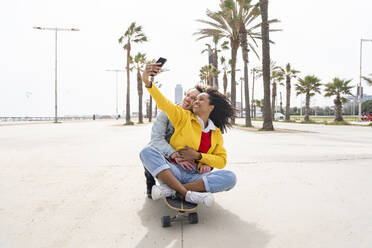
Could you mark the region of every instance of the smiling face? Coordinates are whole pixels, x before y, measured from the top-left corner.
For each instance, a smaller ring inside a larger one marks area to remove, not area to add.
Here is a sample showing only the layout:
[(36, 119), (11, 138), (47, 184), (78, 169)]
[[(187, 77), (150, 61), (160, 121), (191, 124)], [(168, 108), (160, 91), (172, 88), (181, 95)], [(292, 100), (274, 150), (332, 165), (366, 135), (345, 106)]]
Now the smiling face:
[(214, 108), (214, 106), (212, 105), (210, 105), (209, 96), (207, 93), (200, 93), (197, 97), (196, 101), (194, 102), (193, 109), (194, 114), (198, 115), (205, 114), (210, 114)]
[(198, 94), (200, 94), (200, 92), (196, 89), (194, 88), (187, 91), (182, 103), (181, 107), (186, 110), (191, 110), (195, 101), (197, 98)]

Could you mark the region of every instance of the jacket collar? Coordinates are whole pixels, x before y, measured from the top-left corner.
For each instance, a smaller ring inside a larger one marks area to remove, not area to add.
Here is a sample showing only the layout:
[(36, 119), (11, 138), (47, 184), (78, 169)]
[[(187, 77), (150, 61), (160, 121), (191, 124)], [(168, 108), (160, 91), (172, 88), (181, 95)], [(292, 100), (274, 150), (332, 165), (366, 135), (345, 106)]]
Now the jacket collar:
[(200, 117), (196, 116), (197, 120), (198, 120), (200, 125), (201, 125), (202, 131), (203, 132), (207, 133), (208, 132), (211, 130), (216, 130), (215, 126), (212, 120), (208, 119), (208, 122), (206, 127), (205, 128), (203, 120)]

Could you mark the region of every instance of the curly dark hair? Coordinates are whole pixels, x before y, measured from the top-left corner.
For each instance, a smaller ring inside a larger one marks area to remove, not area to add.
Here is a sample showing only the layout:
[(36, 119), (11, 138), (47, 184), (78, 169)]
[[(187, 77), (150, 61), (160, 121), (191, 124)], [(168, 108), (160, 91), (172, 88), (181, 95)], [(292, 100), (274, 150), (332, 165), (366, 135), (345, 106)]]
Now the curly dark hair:
[(221, 93), (215, 88), (211, 87), (207, 87), (204, 92), (208, 94), (209, 96), (209, 104), (214, 106), (214, 108), (210, 114), (209, 118), (211, 119), (216, 126), (220, 129), (222, 133), (226, 133), (227, 129), (232, 127), (231, 120), (235, 115), (235, 110), (232, 106), (230, 101), (226, 96)]
[(207, 86), (201, 84), (197, 84), (193, 87), (196, 89), (201, 93), (206, 92)]

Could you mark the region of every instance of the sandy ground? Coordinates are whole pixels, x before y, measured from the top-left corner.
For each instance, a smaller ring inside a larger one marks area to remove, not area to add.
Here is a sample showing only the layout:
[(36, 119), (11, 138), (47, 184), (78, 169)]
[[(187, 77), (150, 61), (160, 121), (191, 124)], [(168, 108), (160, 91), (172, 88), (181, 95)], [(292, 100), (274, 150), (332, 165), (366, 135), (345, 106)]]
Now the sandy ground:
[[(234, 128), (224, 135), (225, 145), (228, 152), (228, 164), (226, 168), (235, 172), (238, 178), (237, 186), (232, 191), (215, 194), (216, 203), (212, 208), (198, 207), (200, 224), (176, 223), (169, 228), (161, 228), (160, 216), (174, 213), (161, 201), (153, 201), (146, 198), (143, 171), (138, 154), (150, 137), (151, 125), (122, 126), (118, 120), (104, 121), (68, 122), (60, 124), (20, 125), (0, 126), (0, 247), (179, 247), (239, 247), (254, 248), (345, 247), (372, 248), (372, 127), (310, 125), (287, 123), (275, 123), (276, 132), (261, 132), (251, 128)], [(254, 122), (255, 127), (261, 127), (262, 123)]]

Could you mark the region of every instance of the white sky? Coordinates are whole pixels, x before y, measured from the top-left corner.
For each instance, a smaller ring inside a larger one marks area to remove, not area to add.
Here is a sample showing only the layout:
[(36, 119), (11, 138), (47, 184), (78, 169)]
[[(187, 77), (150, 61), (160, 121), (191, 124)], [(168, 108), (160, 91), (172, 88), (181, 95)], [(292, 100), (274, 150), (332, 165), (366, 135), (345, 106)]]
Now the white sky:
[[(142, 26), (150, 42), (133, 46), (132, 54), (144, 51), (151, 58), (164, 57), (168, 59), (166, 67), (171, 70), (158, 77), (163, 85), (162, 90), (173, 102), (175, 85), (181, 83), (186, 90), (199, 81), (199, 68), (207, 63), (207, 55), (200, 53), (208, 40), (196, 42), (196, 37), (192, 35), (198, 28), (205, 27), (195, 19), (207, 19), (205, 13), (206, 9), (217, 10), (219, 0), (185, 1), (170, 0), (152, 1), (142, 0), (130, 1), (92, 0), (88, 1), (68, 0), (61, 1), (49, 0), (16, 0), (10, 1), (2, 0), (0, 4), (0, 116), (54, 116), (54, 32), (34, 30), (32, 26), (79, 28), (81, 32), (59, 32), (58, 37), (58, 101), (59, 115), (74, 114), (115, 114), (115, 76), (105, 69), (123, 69), (126, 62), (125, 53), (117, 41), (133, 20)], [(359, 80), (359, 49), (360, 37), (372, 39), (372, 20), (369, 16), (372, 9), (372, 2), (364, 0), (349, 1), (343, 0), (315, 0), (311, 1), (299, 0), (270, 0), (269, 17), (281, 19), (281, 23), (275, 25), (275, 28), (283, 28), (282, 32), (270, 35), (276, 44), (271, 47), (271, 58), (280, 65), (290, 62), (294, 68), (301, 71), (301, 76), (313, 74), (321, 78), (323, 83), (329, 82), (333, 77), (352, 78), (355, 85)], [(364, 42), (363, 47), (363, 74), (372, 73), (372, 43)], [(119, 77), (119, 112), (125, 109), (125, 93), (126, 77), (122, 73)], [(136, 74), (132, 72), (131, 83), (131, 111), (137, 111)], [(332, 104), (331, 100), (317, 95), (311, 106)], [(262, 98), (262, 80), (257, 80), (255, 88), (255, 98)], [(260, 65), (259, 61), (250, 53), (250, 68)], [(300, 98), (292, 93), (292, 104), (300, 106)], [(241, 50), (238, 54), (238, 67), (242, 69), (241, 58)], [(365, 93), (372, 94), (372, 87), (365, 87)], [(237, 80), (243, 75), (238, 71)], [(240, 90), (236, 96), (240, 102)], [(286, 93), (282, 87), (283, 97)], [(146, 91), (145, 98), (149, 97)]]

